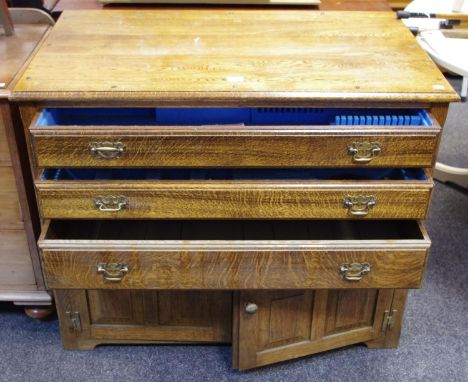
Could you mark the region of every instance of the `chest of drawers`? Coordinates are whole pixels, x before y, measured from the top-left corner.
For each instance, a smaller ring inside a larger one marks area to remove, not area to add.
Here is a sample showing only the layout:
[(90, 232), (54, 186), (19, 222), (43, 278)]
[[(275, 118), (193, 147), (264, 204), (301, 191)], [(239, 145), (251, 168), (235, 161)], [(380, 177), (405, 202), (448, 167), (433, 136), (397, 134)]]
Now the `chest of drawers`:
[(356, 343), (365, 343), (370, 347), (396, 347), (408, 288), (421, 287), (430, 241), (420, 220), (426, 217), (432, 186), (431, 171), (449, 103), (458, 97), (401, 23), (391, 13), (322, 13), (290, 11), (158, 11), (66, 12), (17, 85), (12, 97), (20, 106), (28, 142), (39, 208), (44, 222), (39, 243), (47, 285), (55, 293), (64, 345), (72, 349), (89, 349), (105, 343), (190, 342), (233, 342), (233, 367), (246, 369)]
[(2, 26), (0, 29), (0, 174), (0, 301), (11, 301), (17, 305), (24, 305), (27, 314), (36, 318), (43, 317), (50, 313), (51, 298), (45, 289), (36, 242), (40, 225), (29, 167), (28, 157), (25, 151), (26, 146), (17, 110), (8, 100), (9, 95), (25, 64), (48, 32), (50, 25), (39, 21), (34, 24), (29, 24), (13, 14), (15, 33), (11, 36), (6, 36)]

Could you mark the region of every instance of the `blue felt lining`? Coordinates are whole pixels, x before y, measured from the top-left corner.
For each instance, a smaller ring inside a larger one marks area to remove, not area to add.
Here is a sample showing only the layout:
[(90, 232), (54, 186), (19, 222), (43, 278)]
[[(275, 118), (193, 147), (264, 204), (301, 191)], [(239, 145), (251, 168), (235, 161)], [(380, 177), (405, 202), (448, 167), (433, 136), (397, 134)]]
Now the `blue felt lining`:
[(42, 179), (47, 180), (322, 180), (385, 180), (426, 180), (427, 178), (423, 170), (418, 168), (402, 169), (372, 169), (367, 169), (244, 169), (130, 169), (46, 169), (42, 175)]
[(426, 111), (422, 109), (378, 109), (330, 108), (49, 108), (42, 111), (35, 126), (84, 126), (88, 125), (155, 126), (159, 125), (176, 126), (225, 124), (264, 125), (347, 125), (428, 126), (433, 125)]

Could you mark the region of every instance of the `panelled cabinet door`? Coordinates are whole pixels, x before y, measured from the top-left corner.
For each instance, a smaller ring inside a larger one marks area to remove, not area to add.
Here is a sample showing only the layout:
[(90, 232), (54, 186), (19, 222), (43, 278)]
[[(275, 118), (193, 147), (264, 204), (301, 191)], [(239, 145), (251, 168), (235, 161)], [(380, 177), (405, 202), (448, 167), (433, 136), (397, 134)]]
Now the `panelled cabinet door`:
[(371, 341), (376, 339), (382, 334), (382, 325), (385, 313), (391, 307), (393, 290), (355, 289), (356, 290), (280, 291), (257, 291), (239, 292), (234, 313), (234, 323), (235, 327), (233, 340), (234, 352), (233, 362), (235, 367), (243, 370), (295, 358), (356, 343)]
[(172, 342), (231, 342), (231, 323), (229, 318), (231, 314), (232, 296), (231, 292), (169, 291), (100, 290), (56, 290), (55, 294), (64, 346), (71, 349), (91, 349), (103, 343)]

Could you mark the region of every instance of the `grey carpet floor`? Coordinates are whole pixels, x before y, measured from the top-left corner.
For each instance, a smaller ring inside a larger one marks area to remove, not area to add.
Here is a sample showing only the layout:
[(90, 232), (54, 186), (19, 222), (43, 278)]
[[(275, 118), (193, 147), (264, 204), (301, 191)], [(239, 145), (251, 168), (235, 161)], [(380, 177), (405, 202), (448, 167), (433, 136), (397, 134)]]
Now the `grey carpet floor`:
[[(91, 352), (64, 351), (61, 346), (56, 318), (46, 322), (35, 321), (26, 317), (21, 310), (6, 303), (0, 304), (0, 381), (10, 382), (123, 381), (302, 381), (426, 381), (468, 382), (468, 191), (437, 183), (433, 195), (430, 217), (426, 224), (433, 243), (423, 289), (411, 291), (400, 346), (397, 350), (370, 350), (363, 346), (353, 346), (243, 373), (230, 369), (231, 350), (229, 346), (102, 346)], [(468, 103), (452, 105), (439, 158), (448, 164), (468, 166)], [(456, 87), (460, 81), (453, 80)]]

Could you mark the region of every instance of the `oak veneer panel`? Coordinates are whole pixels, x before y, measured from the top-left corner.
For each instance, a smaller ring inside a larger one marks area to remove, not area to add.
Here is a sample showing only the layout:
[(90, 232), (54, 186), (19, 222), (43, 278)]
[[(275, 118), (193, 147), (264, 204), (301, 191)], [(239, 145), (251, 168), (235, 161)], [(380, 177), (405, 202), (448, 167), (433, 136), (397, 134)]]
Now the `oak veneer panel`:
[(14, 35), (6, 37), (0, 28), (0, 212), (0, 283), (1, 299), (14, 302), (33, 305), (50, 304), (50, 298), (44, 290), (44, 286), (36, 244), (35, 229), (39, 225), (37, 209), (35, 203), (32, 179), (29, 172), (24, 170), (29, 168), (25, 144), (23, 144), (21, 127), (15, 113), (17, 109), (7, 101), (12, 88), (22, 70), (49, 29), (50, 25), (34, 24), (16, 24)]
[[(238, 368), (242, 370), (305, 356), (311, 354), (378, 338), (381, 330), (384, 311), (391, 306), (393, 290), (371, 290), (315, 291), (248, 291), (240, 293), (238, 338), (234, 338), (234, 346), (239, 346)], [(248, 303), (254, 303), (259, 307), (255, 314), (246, 313), (244, 306)], [(340, 320), (346, 319), (344, 326)], [(341, 315), (345, 311), (345, 318)]]
[(388, 0), (389, 5), (393, 8), (391, 9), (404, 9), (410, 2), (411, 4), (411, 0)]
[(64, 13), (15, 87), (11, 98), (18, 100), (83, 102), (96, 101), (142, 102), (150, 100), (154, 103), (219, 104), (248, 104), (269, 106), (279, 101), (290, 104), (311, 101), (447, 102), (459, 100), (456, 94), (430, 59), (418, 45), (409, 31), (391, 12), (317, 12), (265, 10), (261, 12), (229, 9), (206, 10), (172, 10), (145, 11), (69, 11)]
[(349, 330), (362, 326), (371, 326), (373, 321), (374, 308), (378, 294), (378, 290), (366, 290), (359, 289), (355, 290), (349, 290), (335, 291), (329, 294), (327, 308), (328, 313), (324, 333), (325, 336), (333, 335), (344, 331)]
[(361, 11), (390, 11), (391, 9), (387, 1), (388, 0), (321, 0), (321, 3), (319, 7), (320, 10), (338, 10)]
[[(309, 241), (248, 241), (242, 242), (208, 241), (139, 241), (106, 241), (62, 240), (47, 240), (41, 239), (39, 245), (42, 249), (43, 267), (49, 288), (54, 289), (252, 289), (350, 288), (417, 288), (421, 286), (429, 243), (423, 240), (405, 242), (393, 241)], [(120, 282), (106, 282), (96, 269), (99, 263), (122, 263), (127, 265), (129, 270)], [(344, 280), (339, 271), (341, 265), (354, 262), (371, 264), (371, 271), (358, 282)]]
[(0, 229), (0, 290), (11, 290), (28, 291), (37, 290), (33, 268), (26, 235), (25, 231), (21, 230), (6, 230)]
[[(363, 218), (408, 219), (425, 219), (433, 183), (431, 179), (422, 181), (229, 181), (219, 180), (213, 181), (142, 181), (59, 181), (39, 180), (35, 181), (42, 217), (49, 219), (76, 218), (111, 219), (160, 218), (223, 218), (227, 219), (244, 218), (314, 218), (347, 219), (351, 217), (343, 206), (343, 198), (349, 195), (374, 195), (377, 199), (377, 205)], [(94, 203), (94, 198), (100, 195), (124, 196), (128, 201), (128, 206), (116, 212), (100, 211)]]
[(387, 311), (391, 312), (392, 320), (392, 324), (385, 329), (385, 334), (374, 340), (366, 343), (368, 348), (390, 348), (394, 349), (398, 347), (403, 324), (403, 318), (409, 290), (405, 289), (396, 289), (393, 293), (392, 307)]
[[(370, 167), (431, 167), (434, 161), (440, 128), (435, 121), (435, 126), (396, 128), (366, 127), (336, 128), (330, 126), (312, 127), (308, 126), (242, 127), (217, 126), (191, 127), (121, 127), (115, 126), (103, 127), (85, 126), (78, 128), (70, 126), (41, 127), (33, 126), (29, 129), (33, 136), (33, 143), (38, 166), (43, 167), (214, 167), (271, 166), (294, 167), (308, 166), (319, 167), (360, 167), (363, 163), (356, 163), (348, 153), (348, 146), (356, 142), (378, 142), (383, 151), (365, 166)], [(125, 144), (125, 152), (117, 158), (108, 160), (92, 155), (89, 150), (89, 143), (98, 141), (119, 142)]]
[[(78, 290), (72, 291), (56, 290), (55, 294), (57, 307), (64, 346), (68, 348), (93, 348), (100, 343), (139, 343), (162, 342), (229, 342), (231, 338), (231, 318), (232, 296), (231, 292), (209, 291), (146, 291)], [(72, 329), (66, 311), (78, 312), (81, 320), (81, 330)], [(165, 316), (161, 321), (161, 315)]]
[[(212, 299), (220, 294), (216, 292), (184, 291), (160, 291), (158, 294), (158, 321), (160, 325), (165, 325), (169, 326), (173, 325), (186, 326), (192, 325), (197, 326), (209, 326), (213, 312), (214, 305), (220, 302)], [(229, 294), (224, 294), (224, 297), (228, 300), (223, 303), (230, 305), (231, 303)]]
[(11, 160), (10, 151), (7, 138), (5, 129), (6, 129), (5, 123), (5, 119), (10, 117), (6, 115), (10, 108), (6, 107), (0, 100), (0, 166), (11, 166)]
[(16, 185), (15, 173), (12, 167), (0, 167), (0, 229), (24, 229), (23, 219), (21, 211), (18, 193)]
[(105, 324), (140, 325), (144, 324), (144, 319), (143, 292), (133, 291), (122, 291), (117, 294), (114, 290), (89, 290), (87, 293), (89, 307), (90, 321), (94, 324), (107, 325)]

